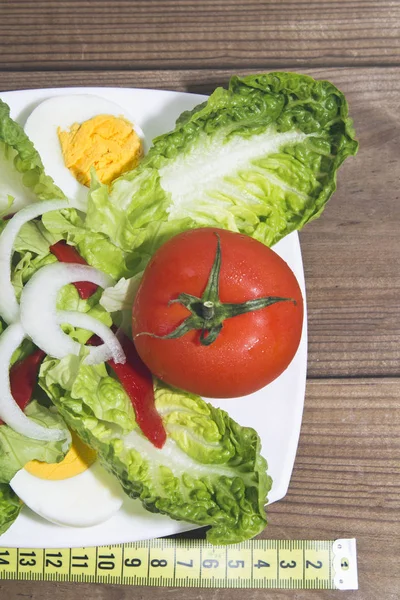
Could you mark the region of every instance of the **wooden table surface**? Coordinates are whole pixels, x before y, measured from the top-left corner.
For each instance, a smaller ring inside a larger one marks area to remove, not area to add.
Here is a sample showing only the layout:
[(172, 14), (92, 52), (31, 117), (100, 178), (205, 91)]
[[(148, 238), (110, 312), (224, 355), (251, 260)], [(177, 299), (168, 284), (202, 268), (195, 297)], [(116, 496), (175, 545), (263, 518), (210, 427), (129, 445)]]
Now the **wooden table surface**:
[(160, 599), (167, 597), (179, 600), (295, 598), (374, 600), (400, 598), (400, 335), (400, 1), (377, 0), (203, 0), (98, 0), (94, 1), (2, 0), (0, 4), (0, 90), (85, 85), (159, 88), (209, 93), (217, 85), (226, 85), (231, 74), (273, 70), (296, 70), (335, 82), (347, 96), (361, 148), (356, 158), (348, 160), (339, 172), (338, 189), (321, 218), (306, 227), (300, 234), (307, 287), (309, 332), (308, 382), (300, 441), (291, 484), (287, 497), (269, 508), (269, 527), (262, 536), (279, 539), (357, 537), (360, 588), (358, 592), (164, 589), (118, 587), (113, 585), (0, 582), (0, 599), (71, 600), (81, 595), (90, 600)]

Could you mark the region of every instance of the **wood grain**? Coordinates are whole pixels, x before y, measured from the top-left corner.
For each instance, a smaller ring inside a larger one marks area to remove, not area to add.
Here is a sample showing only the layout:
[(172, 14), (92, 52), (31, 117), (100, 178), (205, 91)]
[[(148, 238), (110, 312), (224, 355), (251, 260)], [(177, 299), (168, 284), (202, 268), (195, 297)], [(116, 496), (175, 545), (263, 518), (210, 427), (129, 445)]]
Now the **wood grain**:
[[(357, 68), (307, 69), (302, 71), (319, 78), (329, 79), (343, 90), (347, 97), (360, 145), (358, 157), (349, 159), (339, 172), (337, 190), (321, 218), (307, 225), (301, 234), (301, 240), (307, 288), (309, 335), (309, 377), (394, 376), (400, 375), (400, 298), (398, 292), (400, 285), (399, 201), (400, 153), (398, 142), (400, 138), (400, 114), (397, 107), (400, 90), (400, 67), (388, 68)], [(201, 71), (182, 70), (178, 71), (114, 72), (0, 73), (0, 90), (47, 86), (109, 86), (150, 87), (209, 93), (217, 85), (226, 85), (233, 70)], [(288, 64), (287, 71), (295, 68)]]
[(400, 49), (399, 24), (400, 2), (387, 0), (283, 0), (279, 2), (268, 0), (219, 0), (150, 0), (92, 0), (80, 1), (40, 0), (36, 2), (0, 0), (1, 39), (0, 43), (1, 69), (61, 69), (65, 70), (88, 69), (161, 69), (223, 67), (245, 68), (254, 67), (264, 68), (290, 63), (300, 66), (367, 65), (399, 65)]
[[(400, 550), (400, 440), (398, 434), (400, 427), (400, 381), (393, 379), (349, 380), (308, 381), (303, 423), (298, 452), (289, 492), (285, 499), (269, 507), (269, 525), (261, 537), (276, 539), (335, 539), (339, 537), (357, 537), (360, 588), (358, 592), (340, 593), (341, 598), (355, 600), (397, 600), (400, 587), (400, 570), (397, 563)], [(166, 596), (177, 600), (196, 599), (225, 600), (234, 599), (261, 600), (267, 596), (264, 590), (201, 590), (117, 587), (110, 585), (79, 585), (21, 582), (0, 582), (0, 597), (5, 600), (19, 600), (25, 596), (32, 600), (75, 599), (79, 593), (89, 600), (126, 600), (133, 598), (160, 600)], [(305, 591), (290, 592), (274, 591), (272, 598), (306, 600), (311, 594)], [(336, 592), (312, 592), (312, 598), (326, 600), (338, 597)], [(197, 532), (192, 532), (190, 536), (197, 537)]]
[[(209, 69), (191, 69), (183, 68), (172, 70), (96, 70), (92, 69), (72, 71), (65, 70), (51, 71), (40, 70), (26, 71), (0, 71), (0, 91), (42, 88), (88, 86), (97, 87), (124, 87), (173, 90), (194, 93), (209, 94), (219, 85), (227, 86), (230, 76), (236, 74), (242, 76), (262, 72), (267, 72), (272, 70), (265, 65), (259, 68)], [(350, 102), (350, 109), (355, 101), (364, 108), (372, 102), (389, 101), (391, 107), (396, 106), (396, 95), (398, 95), (400, 66), (386, 67), (314, 67), (298, 67), (292, 61), (281, 64), (278, 70), (301, 72), (319, 79), (328, 79), (344, 91)]]

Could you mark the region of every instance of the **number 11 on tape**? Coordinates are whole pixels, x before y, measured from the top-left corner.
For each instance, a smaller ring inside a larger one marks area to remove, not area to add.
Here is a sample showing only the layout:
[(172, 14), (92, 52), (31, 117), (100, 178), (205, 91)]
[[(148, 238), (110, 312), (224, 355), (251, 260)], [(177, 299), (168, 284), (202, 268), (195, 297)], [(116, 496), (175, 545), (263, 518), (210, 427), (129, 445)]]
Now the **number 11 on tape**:
[(0, 580), (8, 579), (108, 583), (132, 585), (186, 587), (235, 588), (306, 589), (338, 589), (343, 590), (358, 589), (356, 543), (355, 539), (344, 539), (333, 541), (301, 540), (251, 540), (240, 544), (228, 546), (213, 546), (202, 540), (156, 539), (139, 542), (90, 548), (47, 549), (0, 548)]

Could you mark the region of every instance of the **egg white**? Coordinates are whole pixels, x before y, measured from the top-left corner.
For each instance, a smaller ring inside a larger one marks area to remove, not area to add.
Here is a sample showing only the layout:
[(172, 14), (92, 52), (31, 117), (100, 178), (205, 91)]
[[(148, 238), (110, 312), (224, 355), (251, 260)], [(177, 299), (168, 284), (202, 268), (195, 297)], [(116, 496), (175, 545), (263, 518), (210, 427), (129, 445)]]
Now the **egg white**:
[(61, 480), (52, 480), (42, 479), (33, 475), (24, 469), (20, 470), (11, 481), (10, 485), (19, 498), (33, 511), (42, 517), (58, 525), (77, 527), (89, 527), (106, 521), (118, 511), (126, 497), (117, 479), (106, 471), (97, 460), (85, 471), (75, 476)]
[(75, 123), (82, 123), (100, 114), (106, 114), (118, 117), (122, 116), (132, 123), (136, 132), (140, 138), (144, 140), (143, 132), (133, 121), (131, 116), (119, 105), (99, 96), (88, 94), (77, 94), (52, 97), (44, 101), (32, 111), (26, 122), (24, 130), (33, 143), (41, 157), (46, 173), (52, 177), (56, 184), (73, 203), (78, 208), (85, 211), (87, 204), (88, 188), (77, 181), (65, 165), (57, 130), (60, 126), (62, 131), (68, 130)]

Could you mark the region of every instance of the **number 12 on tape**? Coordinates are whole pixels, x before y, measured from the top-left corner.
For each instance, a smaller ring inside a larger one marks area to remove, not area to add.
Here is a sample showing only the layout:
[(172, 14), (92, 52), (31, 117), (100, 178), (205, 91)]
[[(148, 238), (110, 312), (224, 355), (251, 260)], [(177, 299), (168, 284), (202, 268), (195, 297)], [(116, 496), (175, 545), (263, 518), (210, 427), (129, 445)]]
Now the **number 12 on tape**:
[(252, 540), (232, 546), (213, 546), (202, 540), (156, 539), (139, 542), (90, 548), (46, 549), (0, 548), (0, 580), (12, 579), (31, 580), (89, 582), (155, 586), (230, 588), (321, 589), (339, 589), (343, 590), (358, 589), (356, 547), (355, 539), (344, 539), (333, 541), (301, 540)]

